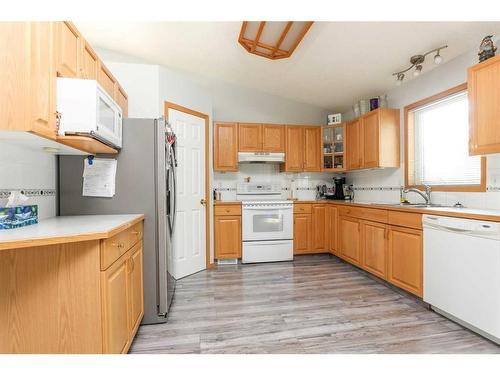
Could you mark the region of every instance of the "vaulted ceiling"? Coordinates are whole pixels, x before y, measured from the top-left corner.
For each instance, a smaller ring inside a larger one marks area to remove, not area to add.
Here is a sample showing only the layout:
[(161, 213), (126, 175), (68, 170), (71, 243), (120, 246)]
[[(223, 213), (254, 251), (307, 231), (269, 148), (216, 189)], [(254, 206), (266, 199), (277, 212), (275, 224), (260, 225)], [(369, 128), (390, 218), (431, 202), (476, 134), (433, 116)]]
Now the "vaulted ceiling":
[[(315, 22), (290, 58), (275, 61), (250, 54), (237, 42), (242, 22), (75, 22), (92, 45), (133, 56), (151, 63), (163, 65), (192, 74), (196, 78), (208, 83), (221, 80), (329, 109), (344, 111), (360, 98), (381, 94), (394, 87), (394, 77), (390, 74), (407, 66), (410, 57), (447, 43), (450, 47), (442, 51), (443, 63), (465, 52), (478, 48), (481, 39), (486, 35), (500, 32), (500, 22)], [(424, 65), (424, 73), (434, 67), (431, 57)]]

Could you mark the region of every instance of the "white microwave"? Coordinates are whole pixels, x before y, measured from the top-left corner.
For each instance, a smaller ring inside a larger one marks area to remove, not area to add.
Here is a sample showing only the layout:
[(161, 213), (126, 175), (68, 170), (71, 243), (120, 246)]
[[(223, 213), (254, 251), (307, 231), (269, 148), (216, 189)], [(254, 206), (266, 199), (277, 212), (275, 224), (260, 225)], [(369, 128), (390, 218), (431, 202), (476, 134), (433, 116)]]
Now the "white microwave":
[(94, 80), (66, 78), (57, 78), (57, 110), (60, 116), (59, 125), (59, 135), (85, 135), (93, 137), (113, 147), (120, 149), (122, 146), (122, 110), (107, 92)]

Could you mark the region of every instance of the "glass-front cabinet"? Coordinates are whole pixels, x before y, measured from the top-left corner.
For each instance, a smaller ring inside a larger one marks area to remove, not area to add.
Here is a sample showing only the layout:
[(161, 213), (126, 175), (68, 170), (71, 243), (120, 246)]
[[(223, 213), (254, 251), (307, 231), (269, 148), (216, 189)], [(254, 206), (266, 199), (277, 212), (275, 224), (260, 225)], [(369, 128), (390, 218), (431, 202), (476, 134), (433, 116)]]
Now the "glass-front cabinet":
[(345, 171), (346, 167), (345, 158), (345, 124), (337, 124), (339, 125), (327, 126), (322, 126), (322, 171), (336, 171), (340, 172)]

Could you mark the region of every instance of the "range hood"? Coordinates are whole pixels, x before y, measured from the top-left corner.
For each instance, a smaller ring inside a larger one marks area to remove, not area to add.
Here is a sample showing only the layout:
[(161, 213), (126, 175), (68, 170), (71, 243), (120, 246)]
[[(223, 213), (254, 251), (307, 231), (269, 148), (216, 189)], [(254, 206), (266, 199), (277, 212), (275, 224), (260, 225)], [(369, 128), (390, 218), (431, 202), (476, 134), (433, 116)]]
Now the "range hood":
[(239, 163), (285, 163), (285, 153), (267, 152), (238, 152), (238, 159)]

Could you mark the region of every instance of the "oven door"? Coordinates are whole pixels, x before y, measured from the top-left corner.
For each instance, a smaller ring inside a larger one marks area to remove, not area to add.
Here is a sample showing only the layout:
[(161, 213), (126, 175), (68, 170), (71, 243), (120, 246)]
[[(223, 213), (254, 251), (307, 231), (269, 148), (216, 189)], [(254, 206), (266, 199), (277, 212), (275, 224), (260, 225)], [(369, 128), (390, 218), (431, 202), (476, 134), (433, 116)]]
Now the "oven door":
[(249, 207), (243, 207), (242, 227), (243, 235), (243, 241), (281, 240), (293, 239), (293, 206), (277, 207), (261, 207), (257, 205), (253, 205)]
[(97, 121), (95, 134), (103, 141), (121, 149), (122, 143), (122, 113), (121, 109), (102, 88), (98, 87), (97, 90)]

